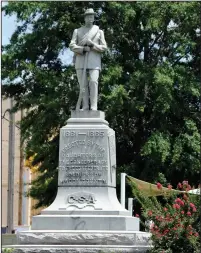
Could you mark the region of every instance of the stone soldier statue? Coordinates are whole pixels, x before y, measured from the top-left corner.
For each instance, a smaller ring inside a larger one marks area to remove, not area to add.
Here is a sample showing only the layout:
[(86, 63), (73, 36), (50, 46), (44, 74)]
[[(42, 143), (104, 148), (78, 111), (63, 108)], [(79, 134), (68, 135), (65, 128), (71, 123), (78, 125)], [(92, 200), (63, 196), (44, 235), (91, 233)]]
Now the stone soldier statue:
[(82, 110), (89, 110), (89, 97), (90, 101), (91, 110), (97, 110), (98, 90), (98, 81), (99, 75), (101, 68), (101, 53), (105, 51), (107, 47), (103, 31), (98, 28), (100, 27), (93, 25), (95, 12), (91, 8), (86, 10), (84, 14), (85, 18), (85, 25), (77, 29), (75, 29), (69, 46), (71, 50), (75, 53), (74, 55), (75, 67), (80, 88), (80, 92), (78, 100), (76, 107), (76, 110), (80, 110), (81, 103), (82, 101)]

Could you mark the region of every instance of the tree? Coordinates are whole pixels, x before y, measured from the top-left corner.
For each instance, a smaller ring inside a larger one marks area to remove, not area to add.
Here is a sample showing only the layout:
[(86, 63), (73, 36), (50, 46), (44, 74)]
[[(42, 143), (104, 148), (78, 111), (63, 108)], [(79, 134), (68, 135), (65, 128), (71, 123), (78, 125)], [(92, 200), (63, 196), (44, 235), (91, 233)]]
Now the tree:
[(7, 15), (16, 14), (18, 19), (21, 23), (13, 34), (9, 45), (3, 47), (2, 66), (3, 91), (4, 97), (14, 96), (16, 103), (14, 110), (27, 109), (27, 114), (21, 123), (23, 138), (27, 142), (26, 153), (27, 157), (34, 155), (33, 165), (39, 165), (38, 170), (40, 174), (34, 182), (30, 191), (30, 195), (38, 200), (38, 206), (49, 205), (55, 198), (57, 186), (57, 175), (59, 140), (59, 130), (70, 116), (70, 109), (75, 107), (77, 96), (77, 82), (74, 69), (71, 65), (64, 65), (59, 57), (61, 51), (68, 48), (73, 30), (83, 24), (83, 18), (80, 14), (87, 8), (93, 7), (97, 12), (96, 24), (104, 30), (109, 49), (103, 56), (103, 69), (100, 80), (99, 91), (99, 109), (105, 111), (107, 120), (116, 133), (118, 172), (124, 171), (132, 176), (152, 182), (159, 179), (161, 174), (165, 181), (175, 184), (187, 178), (193, 184), (198, 184), (200, 144), (199, 121), (199, 64), (200, 56), (198, 52), (200, 38), (199, 27), (199, 3), (195, 2), (96, 2), (10, 2), (3, 9)]

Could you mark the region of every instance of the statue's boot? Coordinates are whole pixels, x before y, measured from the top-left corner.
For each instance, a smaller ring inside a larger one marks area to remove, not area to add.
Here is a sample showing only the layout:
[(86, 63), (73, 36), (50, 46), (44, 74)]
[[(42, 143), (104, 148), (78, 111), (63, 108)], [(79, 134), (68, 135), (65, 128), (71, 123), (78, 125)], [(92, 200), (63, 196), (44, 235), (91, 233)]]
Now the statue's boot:
[(91, 110), (97, 110), (97, 106), (98, 94), (98, 82), (94, 81), (90, 81), (89, 83), (90, 91), (90, 98)]

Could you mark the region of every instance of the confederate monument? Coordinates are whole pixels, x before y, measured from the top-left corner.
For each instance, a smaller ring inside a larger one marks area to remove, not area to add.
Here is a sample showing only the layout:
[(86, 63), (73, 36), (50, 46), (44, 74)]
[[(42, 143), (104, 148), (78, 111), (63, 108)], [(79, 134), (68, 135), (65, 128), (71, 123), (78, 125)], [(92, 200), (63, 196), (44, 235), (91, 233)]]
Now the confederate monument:
[[(35, 252), (40, 253), (80, 253), (117, 252), (121, 253), (136, 252), (145, 252), (149, 248), (148, 239), (150, 234), (139, 231), (139, 218), (133, 217), (119, 202), (116, 195), (116, 151), (115, 134), (114, 130), (110, 128), (108, 123), (105, 119), (104, 112), (97, 110), (98, 85), (98, 79), (101, 66), (101, 53), (107, 48), (103, 32), (98, 27), (93, 25), (94, 17), (94, 12), (92, 8), (85, 11), (85, 26), (75, 30), (70, 45), (71, 50), (75, 51), (75, 66), (80, 87), (80, 93), (76, 110), (71, 112), (71, 116), (68, 120), (66, 125), (60, 129), (59, 161), (58, 176), (58, 189), (56, 198), (52, 204), (41, 212), (41, 214), (32, 218), (32, 225), (30, 231), (22, 231), (18, 233), (18, 241), (19, 245), (12, 245), (15, 248), (14, 253), (31, 253)], [(80, 110), (80, 105), (82, 101), (83, 110)]]
[(101, 53), (105, 51), (107, 47), (103, 31), (98, 28), (100, 27), (93, 25), (95, 12), (91, 9), (89, 9), (84, 13), (85, 19), (85, 25), (78, 29), (74, 30), (73, 36), (69, 46), (71, 50), (75, 53), (74, 55), (75, 67), (80, 88), (80, 92), (76, 108), (76, 110), (80, 110), (81, 101), (83, 110), (89, 110), (89, 97), (90, 99), (91, 110), (97, 110), (98, 90), (98, 81), (99, 75), (101, 68)]

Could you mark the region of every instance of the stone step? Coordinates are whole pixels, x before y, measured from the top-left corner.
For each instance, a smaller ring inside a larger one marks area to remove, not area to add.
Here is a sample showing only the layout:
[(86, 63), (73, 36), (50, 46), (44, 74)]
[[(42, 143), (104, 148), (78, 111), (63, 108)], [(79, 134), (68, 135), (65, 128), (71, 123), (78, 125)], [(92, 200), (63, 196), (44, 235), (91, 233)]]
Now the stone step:
[(11, 253), (132, 253), (136, 252), (141, 253), (145, 253), (149, 248), (150, 250), (150, 246), (126, 246), (112, 245), (114, 246), (108, 245), (10, 245), (12, 246), (7, 246), (8, 248), (12, 248), (15, 250)]
[(94, 245), (125, 245), (129, 246), (136, 245), (148, 245), (149, 243), (150, 233), (137, 231), (75, 231), (71, 231), (65, 230), (61, 231), (55, 230), (50, 231), (40, 230), (32, 230), (30, 231), (22, 231), (17, 234), (18, 245), (19, 244), (23, 245), (27, 244), (36, 245), (34, 244), (53, 245)]

